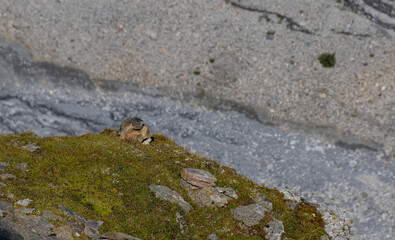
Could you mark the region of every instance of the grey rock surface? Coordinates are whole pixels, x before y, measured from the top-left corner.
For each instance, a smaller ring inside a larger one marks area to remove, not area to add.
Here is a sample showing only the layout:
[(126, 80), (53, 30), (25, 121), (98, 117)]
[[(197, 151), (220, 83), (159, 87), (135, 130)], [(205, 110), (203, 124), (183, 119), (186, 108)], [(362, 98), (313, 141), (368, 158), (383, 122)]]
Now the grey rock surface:
[(266, 239), (271, 240), (282, 240), (283, 238), (284, 232), (284, 228), (282, 222), (276, 219), (273, 219), (272, 221), (268, 223), (268, 227), (264, 228), (264, 229), (267, 234), (265, 237)]
[[(41, 217), (32, 215), (33, 216), (27, 216), (21, 213), (14, 212), (10, 214), (5, 217), (0, 219), (0, 238), (11, 239), (31, 240), (35, 240), (44, 239), (52, 234), (52, 230), (53, 226), (45, 219)], [(52, 239), (61, 239), (54, 236), (53, 235)]]
[(65, 214), (65, 215), (70, 216), (74, 218), (76, 222), (83, 224), (87, 223), (86, 222), (86, 218), (81, 215), (66, 207), (60, 204), (59, 203), (58, 208), (59, 210)]
[(55, 221), (61, 221), (62, 219), (63, 218), (53, 213), (52, 211), (48, 210), (43, 210), (42, 212), (42, 216), (47, 219), (49, 219)]
[(73, 235), (75, 232), (75, 231), (72, 227), (68, 225), (63, 225), (65, 226), (60, 226), (53, 229), (53, 231), (56, 235), (57, 237), (68, 240), (74, 240)]
[(214, 233), (213, 233), (207, 236), (209, 237), (206, 237), (210, 240), (218, 240), (218, 236)]
[(187, 214), (192, 208), (191, 205), (183, 199), (181, 195), (177, 192), (170, 189), (169, 187), (160, 185), (152, 184), (149, 187), (155, 194), (159, 199), (168, 201), (179, 204), (184, 210)]
[(215, 185), (215, 181), (217, 180), (215, 176), (209, 172), (201, 169), (200, 169), (185, 168), (181, 170), (181, 177), (188, 183), (198, 187), (208, 187), (213, 186)]
[(233, 188), (229, 187), (214, 187), (216, 188), (214, 189), (220, 193), (232, 198), (237, 199), (238, 197), (238, 196), (236, 192)]
[(16, 168), (17, 168), (23, 171), (26, 171), (27, 169), (28, 164), (26, 163), (18, 163), (16, 164)]
[(134, 237), (130, 235), (124, 233), (114, 232), (110, 232), (108, 233), (102, 234), (100, 239), (107, 239), (120, 240), (118, 239), (127, 240), (141, 240), (141, 239)]
[(259, 224), (260, 220), (262, 220), (264, 216), (265, 212), (265, 210), (258, 204), (249, 204), (251, 205), (244, 206), (240, 206), (231, 210), (231, 213), (233, 217), (237, 220), (242, 221), (246, 226), (250, 227)]
[[(318, 205), (318, 210), (319, 210), (326, 224), (325, 225), (325, 230), (332, 239), (337, 239), (341, 240), (350, 239), (350, 227), (352, 224), (352, 218), (347, 212), (340, 208), (321, 206), (323, 205), (319, 206)], [(374, 239), (379, 236), (377, 234), (376, 236), (371, 239)]]
[(4, 168), (10, 165), (9, 163), (5, 162), (0, 162), (0, 171), (4, 171)]
[(219, 192), (213, 187), (203, 187), (198, 189), (190, 190), (188, 191), (188, 195), (192, 200), (196, 204), (201, 207), (221, 207), (226, 205), (231, 198)]
[(6, 214), (12, 212), (13, 212), (13, 205), (10, 203), (6, 201), (0, 201), (0, 210), (3, 214), (3, 217), (5, 212)]
[(99, 227), (104, 223), (102, 221), (88, 220), (87, 220), (85, 224), (85, 226), (84, 231), (83, 231), (85, 235), (93, 239), (99, 239), (100, 237)]
[(0, 174), (0, 179), (3, 181), (9, 179), (16, 179), (16, 176), (12, 174), (8, 174), (6, 173), (4, 174)]
[(41, 148), (42, 147), (36, 144), (32, 143), (33, 144), (29, 144), (25, 146), (22, 147), (28, 150), (33, 153), (34, 152), (39, 151)]
[(15, 211), (18, 212), (26, 214), (32, 214), (34, 212), (35, 208), (16, 208)]
[(27, 198), (25, 199), (19, 200), (14, 204), (18, 205), (23, 206), (25, 207), (29, 205), (33, 200)]
[(261, 205), (264, 209), (268, 211), (272, 211), (273, 207), (273, 205), (271, 201), (265, 198), (265, 197), (258, 194), (257, 194), (254, 199), (257, 204)]

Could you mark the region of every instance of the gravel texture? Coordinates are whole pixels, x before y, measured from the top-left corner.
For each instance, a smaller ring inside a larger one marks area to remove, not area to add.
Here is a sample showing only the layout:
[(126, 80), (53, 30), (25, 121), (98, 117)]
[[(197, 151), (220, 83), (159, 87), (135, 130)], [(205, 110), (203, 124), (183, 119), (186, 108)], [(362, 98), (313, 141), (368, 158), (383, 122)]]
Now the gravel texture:
[[(291, 127), (321, 135), (347, 146), (364, 146), (376, 149), (384, 149), (387, 155), (395, 155), (395, 58), (393, 1), (383, 0), (370, 1), (354, 0), (282, 0), (201, 0), (197, 1), (109, 0), (68, 0), (46, 1), (2, 0), (0, 4), (0, 34), (8, 39), (20, 41), (30, 49), (35, 59), (83, 69), (91, 75), (110, 80), (119, 80), (142, 86), (153, 86), (190, 95), (229, 100), (248, 106), (259, 118), (276, 123), (283, 121)], [(334, 68), (323, 68), (316, 58), (324, 52), (336, 53), (337, 63)]]

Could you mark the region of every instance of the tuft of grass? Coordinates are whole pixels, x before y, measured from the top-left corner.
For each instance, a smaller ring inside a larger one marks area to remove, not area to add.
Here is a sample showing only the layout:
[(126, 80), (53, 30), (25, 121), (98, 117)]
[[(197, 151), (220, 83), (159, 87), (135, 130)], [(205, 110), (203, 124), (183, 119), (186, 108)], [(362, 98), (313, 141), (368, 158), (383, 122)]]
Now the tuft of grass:
[[(113, 231), (126, 233), (142, 239), (206, 239), (209, 234), (216, 233), (220, 239), (262, 239), (265, 234), (264, 227), (273, 217), (283, 222), (287, 239), (318, 239), (325, 232), (322, 218), (314, 206), (302, 201), (293, 209), (289, 208), (283, 194), (274, 189), (270, 189), (256, 184), (229, 167), (223, 166), (212, 160), (191, 153), (163, 135), (155, 135), (155, 141), (148, 145), (136, 144), (132, 145), (118, 138), (115, 130), (107, 129), (99, 134), (89, 134), (73, 137), (49, 137), (41, 138), (29, 133), (14, 135), (0, 135), (0, 161), (11, 163), (3, 172), (15, 174), (17, 178), (4, 181), (7, 185), (0, 193), (0, 200), (7, 200), (7, 194), (13, 193), (17, 200), (27, 198), (34, 199), (28, 207), (34, 207), (37, 211), (50, 210), (63, 217), (63, 222), (53, 222), (57, 226), (64, 225), (66, 220), (72, 220), (57, 209), (58, 204), (64, 205), (89, 219), (105, 221), (100, 229), (101, 233)], [(184, 168), (197, 168), (206, 170), (215, 175), (218, 180), (215, 186), (229, 186), (236, 190), (240, 198), (229, 201), (227, 206), (220, 208), (200, 208), (189, 199), (186, 190), (179, 184), (180, 172)], [(257, 225), (251, 228), (241, 227), (241, 223), (233, 219), (230, 213), (232, 208), (253, 203), (257, 192), (273, 202), (273, 212), (269, 214)], [(194, 207), (187, 215), (177, 204), (159, 200), (149, 188), (150, 183), (165, 185), (178, 192)], [(40, 151), (32, 153), (21, 147), (33, 142), (41, 146)], [(180, 223), (176, 221), (177, 212), (185, 217), (184, 233), (181, 232)], [(23, 171), (17, 168), (16, 163), (28, 163), (28, 171)]]
[(319, 61), (323, 67), (327, 68), (334, 67), (334, 66), (336, 63), (335, 53), (322, 53), (318, 58)]

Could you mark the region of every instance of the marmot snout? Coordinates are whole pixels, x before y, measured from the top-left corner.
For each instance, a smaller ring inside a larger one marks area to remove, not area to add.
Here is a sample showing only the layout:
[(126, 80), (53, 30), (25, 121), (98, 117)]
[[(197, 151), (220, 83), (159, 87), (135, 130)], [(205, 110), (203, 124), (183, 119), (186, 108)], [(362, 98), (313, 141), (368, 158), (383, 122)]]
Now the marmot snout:
[(120, 138), (132, 143), (141, 142), (144, 144), (147, 144), (153, 140), (152, 134), (151, 133), (148, 127), (143, 120), (142, 120), (138, 118), (127, 118), (127, 119), (123, 121), (120, 127), (119, 134)]

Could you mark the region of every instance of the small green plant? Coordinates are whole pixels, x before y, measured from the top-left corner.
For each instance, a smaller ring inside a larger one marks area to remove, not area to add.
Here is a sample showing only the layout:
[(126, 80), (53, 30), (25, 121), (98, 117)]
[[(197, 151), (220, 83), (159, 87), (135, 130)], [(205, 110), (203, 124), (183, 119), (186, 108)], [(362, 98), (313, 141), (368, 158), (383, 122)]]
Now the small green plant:
[(193, 74), (194, 72), (194, 75), (200, 75), (201, 72), (198, 70), (194, 70)]
[(335, 53), (322, 53), (318, 58), (318, 59), (322, 65), (322, 66), (327, 68), (332, 67), (336, 64)]
[(371, 52), (369, 56), (371, 57), (374, 57), (374, 54), (372, 53)]
[(214, 58), (210, 58), (209, 61), (210, 63), (214, 63), (215, 61), (215, 59)]

